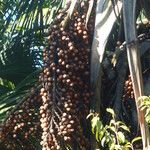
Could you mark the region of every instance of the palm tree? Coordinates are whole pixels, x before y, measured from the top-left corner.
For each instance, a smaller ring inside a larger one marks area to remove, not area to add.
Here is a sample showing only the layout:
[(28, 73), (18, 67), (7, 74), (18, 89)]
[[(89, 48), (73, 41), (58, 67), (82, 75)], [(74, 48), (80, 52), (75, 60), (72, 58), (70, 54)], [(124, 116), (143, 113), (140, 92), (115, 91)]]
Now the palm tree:
[[(143, 95), (141, 71), (140, 63), (140, 58), (138, 54), (136, 54), (137, 60), (132, 63), (131, 59), (134, 57), (132, 51), (137, 48), (137, 42), (135, 45), (133, 41), (137, 38), (135, 26), (135, 22), (143, 12), (148, 19), (150, 15), (149, 10), (150, 1), (136, 1), (140, 5), (136, 5), (135, 1), (129, 6), (130, 2), (111, 0), (113, 1), (97, 1), (97, 7), (95, 7), (94, 1), (91, 0), (86, 16), (86, 22), (88, 25), (89, 17), (94, 6), (96, 10), (95, 28), (91, 56), (91, 82), (94, 93), (93, 103), (91, 109), (99, 113), (103, 111), (106, 106), (113, 107), (119, 119), (123, 119), (122, 114), (118, 113), (123, 110), (122, 108), (122, 103), (124, 84), (128, 73), (127, 62), (127, 58), (129, 63), (129, 67), (133, 84), (134, 91), (136, 102), (139, 96)], [(1, 33), (0, 41), (0, 95), (0, 121), (4, 120), (8, 111), (12, 109), (15, 105), (21, 104), (21, 99), (30, 93), (30, 88), (35, 85), (38, 86), (38, 77), (43, 67), (43, 59), (42, 52), (47, 34), (48, 28), (55, 17), (59, 9), (65, 6), (65, 0), (53, 0), (55, 1), (47, 0), (41, 1), (43, 0), (34, 1), (30, 0), (16, 1), (1, 0), (0, 3), (0, 35)], [(111, 70), (112, 74), (108, 81), (114, 82), (117, 81), (114, 88), (108, 97), (102, 94), (106, 94), (101, 87), (105, 87), (102, 76), (104, 72), (103, 66), (107, 65), (106, 61), (113, 52), (114, 56), (114, 68), (118, 70), (115, 76), (110, 65), (105, 73), (106, 77)], [(77, 2), (82, 3), (82, 1), (72, 1), (63, 24), (66, 25), (68, 20), (71, 19), (73, 13), (76, 8)], [(122, 54), (120, 46), (125, 40), (128, 43), (133, 42), (133, 46), (127, 45), (128, 57), (124, 54)], [(150, 141), (144, 142), (150, 138), (149, 135), (144, 136), (145, 129), (141, 125), (141, 130), (144, 147), (148, 146), (149, 142)], [(138, 112), (138, 120), (140, 124), (145, 123), (142, 117), (145, 115), (140, 112), (137, 103), (136, 107)], [(132, 71), (138, 66), (139, 69), (137, 76)], [(105, 105), (104, 99), (110, 98), (113, 100)], [(132, 21), (133, 25), (128, 25), (128, 19)], [(39, 141), (33, 145), (35, 149), (41, 148), (35, 146)], [(134, 9), (134, 14), (130, 15), (132, 8)], [(31, 143), (35, 143), (36, 139), (31, 139)], [(115, 90), (115, 96), (112, 94)], [(94, 147), (94, 143), (90, 144)], [(120, 43), (116, 44), (118, 40)], [(117, 65), (121, 65), (118, 68)], [(137, 6), (135, 10), (135, 5)], [(134, 65), (138, 63), (138, 65)]]

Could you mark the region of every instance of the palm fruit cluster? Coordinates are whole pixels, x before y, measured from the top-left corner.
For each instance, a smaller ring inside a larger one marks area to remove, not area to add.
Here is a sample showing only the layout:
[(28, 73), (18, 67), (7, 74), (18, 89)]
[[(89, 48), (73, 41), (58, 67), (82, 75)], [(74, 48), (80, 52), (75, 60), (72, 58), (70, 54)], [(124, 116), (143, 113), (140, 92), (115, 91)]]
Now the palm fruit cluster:
[(129, 75), (127, 80), (125, 81), (124, 90), (124, 98), (127, 99), (134, 99), (134, 94), (133, 87), (131, 79), (131, 76)]
[(6, 146), (7, 149), (15, 149), (15, 145), (16, 146), (12, 141), (15, 141), (16, 138), (16, 143), (18, 143), (18, 140), (20, 145), (23, 145), (23, 142), (28, 140), (29, 136), (37, 137), (37, 131), (40, 131), (40, 126), (39, 119), (40, 121), (38, 107), (40, 107), (41, 103), (41, 98), (39, 94), (38, 95), (38, 90), (35, 90), (35, 88), (31, 88), (31, 94), (21, 100), (20, 101), (15, 108), (11, 110), (8, 114), (8, 116), (3, 122), (1, 125), (0, 138), (0, 142), (3, 142)]
[(89, 1), (83, 1), (82, 3), (78, 3), (76, 8), (71, 17), (64, 26), (63, 22), (67, 16), (66, 10), (60, 10), (58, 15), (57, 15), (48, 31), (48, 42), (47, 46), (43, 51), (43, 70), (39, 76), (39, 82), (40, 90), (35, 91), (27, 98), (17, 107), (11, 112), (9, 116), (5, 121), (2, 130), (1, 135), (1, 139), (6, 142), (9, 138), (13, 138), (18, 139), (22, 135), (26, 140), (32, 133), (37, 138), (41, 139), (42, 150), (60, 150), (69, 147), (76, 149), (86, 150), (90, 148), (89, 147), (87, 135), (84, 129), (87, 125), (86, 117), (89, 112), (89, 107), (91, 95), (90, 84), (90, 49), (91, 49), (94, 26), (94, 6), (88, 23), (86, 26), (86, 16), (88, 9)]
[[(49, 30), (48, 45), (45, 49), (43, 54), (44, 64), (44, 70), (40, 77), (41, 84), (42, 86), (40, 94), (42, 97), (42, 105), (40, 108), (41, 120), (41, 127), (43, 131), (41, 139), (42, 139), (41, 144), (44, 150), (49, 150), (47, 149), (55, 150), (55, 149), (59, 150), (68, 145), (77, 149), (88, 149), (88, 144), (83, 132), (82, 126), (83, 126), (84, 119), (89, 111), (89, 101), (91, 96), (90, 89), (90, 72), (89, 68), (90, 64), (89, 59), (90, 55), (91, 41), (93, 21), (86, 28), (85, 24), (86, 14), (88, 8), (86, 3), (83, 3), (77, 7), (71, 18), (64, 27), (60, 25), (63, 17), (65, 18), (64, 12), (60, 11), (53, 25)], [(58, 23), (60, 24), (58, 27)]]

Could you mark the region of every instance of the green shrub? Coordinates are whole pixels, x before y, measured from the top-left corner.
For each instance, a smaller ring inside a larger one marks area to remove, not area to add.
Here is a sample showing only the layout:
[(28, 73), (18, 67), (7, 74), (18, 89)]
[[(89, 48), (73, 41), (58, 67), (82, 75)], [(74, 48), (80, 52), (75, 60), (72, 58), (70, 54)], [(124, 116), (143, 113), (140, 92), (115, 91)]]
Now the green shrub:
[(142, 138), (140, 137), (138, 137), (134, 138), (130, 143), (125, 136), (124, 132), (130, 132), (129, 128), (122, 122), (120, 121), (116, 121), (115, 117), (115, 113), (114, 112), (111, 108), (107, 108), (106, 111), (111, 114), (112, 119), (110, 120), (109, 124), (104, 126), (98, 114), (92, 113), (87, 116), (87, 118), (91, 117), (91, 124), (92, 132), (95, 136), (97, 142), (103, 147), (108, 147), (109, 149), (110, 150), (124, 150), (133, 149), (133, 143), (138, 140)]
[(138, 100), (140, 103), (140, 107), (142, 111), (145, 111), (145, 118), (146, 122), (150, 124), (150, 97), (146, 96), (142, 96), (138, 98)]

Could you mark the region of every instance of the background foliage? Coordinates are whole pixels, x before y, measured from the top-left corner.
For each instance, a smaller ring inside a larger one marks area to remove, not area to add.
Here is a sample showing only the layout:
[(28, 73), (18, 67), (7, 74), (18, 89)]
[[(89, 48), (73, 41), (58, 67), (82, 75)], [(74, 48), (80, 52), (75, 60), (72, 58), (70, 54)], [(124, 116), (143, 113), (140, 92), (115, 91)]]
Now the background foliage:
[(23, 97), (28, 91), (30, 87), (34, 85), (37, 80), (38, 75), (41, 69), (42, 63), (42, 50), (45, 43), (46, 36), (46, 32), (51, 22), (55, 17), (57, 11), (64, 5), (65, 1), (59, 0), (36, 0), (38, 1), (30, 0), (0, 0), (0, 60), (0, 119), (5, 118), (6, 110), (10, 109), (14, 105), (17, 103), (21, 96)]

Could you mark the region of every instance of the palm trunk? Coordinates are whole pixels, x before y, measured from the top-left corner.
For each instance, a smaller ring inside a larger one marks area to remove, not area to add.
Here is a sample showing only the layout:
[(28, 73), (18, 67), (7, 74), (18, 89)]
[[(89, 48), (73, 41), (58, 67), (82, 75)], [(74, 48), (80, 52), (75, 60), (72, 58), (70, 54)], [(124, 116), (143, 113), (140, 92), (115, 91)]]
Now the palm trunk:
[(136, 0), (123, 0), (123, 13), (124, 21), (125, 37), (127, 45), (126, 44), (127, 49), (127, 53), (129, 66), (133, 87), (136, 103), (137, 111), (138, 115), (138, 119), (140, 126), (142, 138), (143, 145), (143, 149), (144, 149), (148, 148), (150, 141), (150, 137), (149, 130), (144, 118), (144, 112), (140, 110), (139, 106), (138, 97), (142, 96), (143, 94), (143, 87), (142, 74), (141, 70), (140, 57), (138, 45), (136, 31), (135, 20), (136, 4)]

